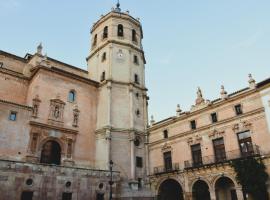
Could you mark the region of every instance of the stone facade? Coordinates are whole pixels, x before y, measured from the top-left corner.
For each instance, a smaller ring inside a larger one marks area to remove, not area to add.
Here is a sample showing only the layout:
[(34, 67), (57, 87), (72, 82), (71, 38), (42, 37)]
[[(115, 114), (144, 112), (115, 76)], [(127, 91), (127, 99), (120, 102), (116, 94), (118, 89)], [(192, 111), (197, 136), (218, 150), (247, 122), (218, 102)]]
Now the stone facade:
[[(156, 123), (152, 117), (151, 124), (148, 130), (149, 134), (149, 142), (148, 146), (149, 156), (149, 175), (150, 183), (152, 188), (160, 199), (164, 199), (161, 194), (168, 180), (175, 180), (178, 185), (181, 194), (179, 199), (197, 199), (196, 194), (196, 184), (200, 183), (200, 188), (204, 184), (209, 194), (204, 198), (213, 200), (234, 199), (243, 200), (242, 186), (238, 184), (235, 177), (235, 173), (230, 164), (230, 160), (241, 159), (247, 156), (254, 156), (263, 160), (267, 168), (268, 174), (270, 169), (270, 156), (269, 106), (270, 94), (269, 96), (270, 79), (261, 82), (256, 84), (254, 79), (249, 75), (249, 87), (228, 95), (223, 85), (220, 98), (213, 101), (204, 100), (201, 89), (198, 87), (197, 98), (190, 111), (182, 112), (178, 104), (175, 116)], [(224, 180), (230, 185), (230, 189), (224, 187)], [(169, 162), (166, 156), (169, 155)], [(248, 199), (251, 199), (250, 194)], [(227, 191), (234, 191), (230, 193)]]
[(141, 23), (127, 13), (123, 13), (118, 5), (112, 11), (98, 20), (91, 29), (92, 39), (90, 52), (87, 58), (88, 70), (83, 70), (47, 56), (42, 53), (42, 43), (38, 46), (35, 54), (27, 54), (24, 58), (6, 52), (0, 51), (0, 152), (0, 199), (26, 199), (30, 198), (35, 199), (109, 199), (109, 182), (110, 178), (109, 167), (110, 160), (114, 161), (113, 170), (113, 199), (152, 199), (153, 195), (146, 185), (146, 172), (147, 162), (145, 149), (147, 121), (147, 91), (144, 78), (145, 60), (141, 42), (143, 37)]

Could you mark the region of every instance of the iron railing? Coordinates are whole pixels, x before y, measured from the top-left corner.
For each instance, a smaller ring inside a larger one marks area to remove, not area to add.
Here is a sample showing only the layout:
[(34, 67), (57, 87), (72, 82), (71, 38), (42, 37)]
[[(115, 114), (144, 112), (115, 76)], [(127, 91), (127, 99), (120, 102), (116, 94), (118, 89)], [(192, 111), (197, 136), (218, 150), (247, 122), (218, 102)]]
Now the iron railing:
[(192, 160), (188, 160), (184, 162), (184, 165), (185, 169), (192, 168), (201, 167), (207, 165), (216, 164), (230, 161), (231, 160), (253, 156), (258, 156), (260, 155), (260, 151), (258, 146), (256, 145), (252, 145), (254, 146), (250, 146), (248, 150), (244, 151), (242, 151), (239, 149), (231, 151), (228, 151), (224, 153), (217, 156), (216, 155), (206, 156), (199, 159), (195, 162)]
[(179, 163), (174, 163), (170, 166), (162, 166), (154, 167), (154, 174), (158, 174), (167, 173), (178, 171), (180, 170)]

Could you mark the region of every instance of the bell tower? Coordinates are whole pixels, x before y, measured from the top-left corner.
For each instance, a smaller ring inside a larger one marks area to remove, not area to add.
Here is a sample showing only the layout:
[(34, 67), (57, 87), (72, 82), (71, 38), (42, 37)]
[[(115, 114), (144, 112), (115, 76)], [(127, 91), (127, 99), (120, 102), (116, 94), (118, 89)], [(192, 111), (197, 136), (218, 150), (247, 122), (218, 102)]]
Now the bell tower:
[(145, 86), (145, 59), (142, 44), (143, 33), (140, 21), (130, 16), (129, 12), (122, 12), (119, 4), (110, 12), (99, 19), (93, 26), (91, 30), (92, 37), (90, 54), (87, 58), (89, 75), (90, 78), (100, 83), (98, 101), (96, 141), (96, 166), (102, 169), (108, 169), (110, 159), (114, 162), (114, 170), (120, 171), (123, 181), (127, 183), (125, 187), (135, 190), (139, 187), (143, 187), (148, 161), (145, 147), (146, 139), (147, 117), (147, 90)]

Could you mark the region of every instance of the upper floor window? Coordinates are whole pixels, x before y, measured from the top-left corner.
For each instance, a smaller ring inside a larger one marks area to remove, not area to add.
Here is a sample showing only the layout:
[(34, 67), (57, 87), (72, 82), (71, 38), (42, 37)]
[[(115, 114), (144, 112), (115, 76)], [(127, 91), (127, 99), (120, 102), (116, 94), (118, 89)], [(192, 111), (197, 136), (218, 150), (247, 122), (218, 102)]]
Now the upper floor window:
[(102, 55), (102, 61), (103, 63), (106, 59), (106, 53), (105, 51)]
[(137, 42), (137, 39), (136, 30), (133, 29), (132, 32), (132, 40), (133, 42)]
[(104, 81), (105, 79), (105, 71), (103, 71), (101, 75), (100, 81)]
[(93, 42), (93, 45), (91, 46), (96, 46), (97, 44), (97, 34), (95, 34)]
[(11, 111), (9, 116), (9, 120), (14, 121), (16, 121), (17, 117), (17, 112)]
[(213, 140), (214, 151), (215, 155), (215, 161), (218, 162), (222, 162), (226, 160), (226, 156), (225, 149), (224, 140), (223, 138), (220, 138)]
[(136, 167), (142, 168), (143, 166), (143, 161), (142, 157), (136, 157)]
[(109, 38), (108, 37), (108, 26), (105, 26), (103, 32), (103, 39)]
[(201, 145), (199, 144), (195, 144), (197, 145), (192, 145), (191, 148), (192, 153), (193, 165), (194, 167), (198, 167), (198, 166), (202, 165), (202, 158)]
[(139, 84), (139, 78), (137, 74), (135, 74), (134, 77), (134, 82), (137, 84)]
[(0, 68), (3, 67), (3, 62), (0, 62)]
[(76, 98), (76, 92), (73, 90), (72, 89), (69, 93), (68, 100), (70, 102), (75, 102)]
[(253, 155), (254, 151), (253, 147), (252, 142), (250, 131), (246, 131), (244, 132), (238, 133), (238, 140), (240, 148), (241, 154), (243, 156), (248, 156)]
[(190, 126), (192, 130), (195, 130), (196, 128), (196, 122), (197, 121), (194, 120), (190, 121)]
[(241, 104), (237, 104), (239, 105), (235, 105), (234, 109), (235, 108), (236, 115), (240, 115), (243, 114), (242, 108)]
[(216, 123), (218, 121), (217, 117), (217, 113), (215, 112), (216, 113), (211, 113), (211, 117), (212, 123)]
[(164, 130), (163, 133), (164, 140), (165, 139), (169, 138), (168, 137), (168, 130)]
[(124, 32), (123, 25), (121, 24), (118, 25), (118, 30), (117, 34), (119, 37), (123, 37), (124, 36)]
[(138, 57), (137, 55), (134, 55), (133, 61), (135, 64), (139, 64)]
[(163, 153), (164, 165), (165, 170), (167, 171), (171, 171), (172, 169), (172, 158), (171, 151)]

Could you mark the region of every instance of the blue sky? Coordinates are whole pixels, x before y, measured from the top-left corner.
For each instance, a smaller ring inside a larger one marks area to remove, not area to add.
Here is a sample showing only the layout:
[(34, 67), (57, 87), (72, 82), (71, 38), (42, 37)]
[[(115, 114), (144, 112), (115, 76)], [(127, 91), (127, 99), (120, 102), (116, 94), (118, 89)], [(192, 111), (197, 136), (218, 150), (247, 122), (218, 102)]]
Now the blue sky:
[[(200, 86), (206, 99), (214, 99), (219, 97), (220, 85), (224, 83), (226, 91), (230, 92), (247, 87), (248, 73), (252, 73), (254, 78), (259, 81), (270, 77), (270, 11), (270, 0), (264, 0), (225, 0), (203, 0), (170, 0), (166, 1), (154, 0), (121, 0), (122, 11), (129, 10), (131, 15), (140, 18), (144, 29), (144, 38), (143, 43), (147, 61), (146, 70), (146, 78), (150, 96), (149, 109), (149, 114), (155, 116), (156, 121), (175, 114), (176, 104), (180, 104), (183, 110), (189, 110), (194, 103), (196, 96), (196, 88)], [(89, 52), (90, 36), (90, 27), (102, 14), (106, 14), (116, 2), (112, 0), (56, 0), (0, 0), (0, 49), (23, 57), (27, 52), (34, 53), (38, 43), (42, 41), (45, 51), (49, 56), (67, 63), (86, 69), (86, 63), (85, 59)]]

